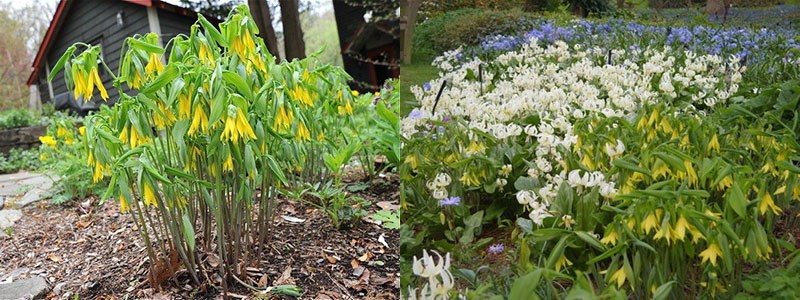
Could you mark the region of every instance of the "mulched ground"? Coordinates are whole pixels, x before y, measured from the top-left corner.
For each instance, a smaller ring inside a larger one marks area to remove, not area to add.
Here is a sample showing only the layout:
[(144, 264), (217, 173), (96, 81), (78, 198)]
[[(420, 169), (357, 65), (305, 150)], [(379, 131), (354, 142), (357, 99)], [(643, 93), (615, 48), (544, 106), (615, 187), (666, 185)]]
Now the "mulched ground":
[[(24, 216), (13, 228), (10, 239), (0, 242), (0, 279), (13, 270), (27, 270), (20, 278), (36, 275), (46, 278), (53, 290), (48, 299), (71, 299), (77, 294), (83, 299), (222, 299), (217, 283), (210, 283), (200, 287), (193, 287), (186, 272), (179, 271), (173, 280), (166, 281), (157, 289), (150, 288), (147, 278), (149, 264), (144, 246), (138, 235), (130, 215), (121, 215), (115, 202), (109, 201), (100, 206), (88, 204), (90, 199), (82, 203), (57, 206), (46, 205), (30, 206), (24, 209)], [(255, 286), (293, 284), (303, 289), (302, 299), (399, 299), (399, 234), (397, 230), (389, 230), (366, 218), (344, 229), (334, 228), (325, 213), (304, 202), (283, 199), (276, 210), (271, 242), (263, 252), (260, 267), (248, 269), (248, 283)], [(354, 193), (374, 204), (366, 209), (372, 213), (388, 205), (395, 209), (399, 199), (399, 184), (395, 175), (372, 181), (366, 190)], [(230, 298), (270, 299), (269, 296), (250, 291), (238, 284), (232, 284)], [(281, 216), (303, 219), (303, 222), (291, 222)]]

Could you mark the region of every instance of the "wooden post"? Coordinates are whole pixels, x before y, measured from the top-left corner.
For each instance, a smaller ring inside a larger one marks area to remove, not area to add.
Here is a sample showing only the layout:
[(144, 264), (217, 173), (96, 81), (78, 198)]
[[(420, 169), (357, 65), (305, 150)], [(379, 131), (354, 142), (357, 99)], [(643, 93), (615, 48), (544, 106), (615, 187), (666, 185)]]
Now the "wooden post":
[(420, 0), (401, 0), (401, 16), (400, 25), (402, 38), (401, 41), (401, 55), (404, 63), (407, 64), (411, 63), (413, 47), (413, 36), (414, 28), (416, 24), (417, 16), (420, 4)]

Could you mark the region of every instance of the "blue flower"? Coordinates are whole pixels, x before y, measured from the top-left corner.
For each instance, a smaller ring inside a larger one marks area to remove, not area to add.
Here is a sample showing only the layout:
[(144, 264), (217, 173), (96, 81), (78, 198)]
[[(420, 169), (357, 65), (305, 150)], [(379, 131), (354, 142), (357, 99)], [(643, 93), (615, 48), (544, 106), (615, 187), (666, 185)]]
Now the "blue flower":
[(431, 86), (430, 82), (425, 82), (423, 85), (423, 89), (426, 91), (430, 91), (431, 90)]
[(461, 199), (460, 197), (452, 196), (450, 197), (446, 197), (446, 198), (439, 201), (439, 205), (442, 206), (455, 206), (461, 203)]
[(416, 108), (410, 112), (408, 116), (409, 118), (414, 119), (418, 119), (422, 117), (423, 115), (422, 111), (420, 111), (420, 110)]
[(494, 244), (490, 246), (489, 247), (487, 251), (488, 251), (488, 253), (496, 255), (502, 253), (504, 250), (504, 246), (501, 242), (501, 244)]

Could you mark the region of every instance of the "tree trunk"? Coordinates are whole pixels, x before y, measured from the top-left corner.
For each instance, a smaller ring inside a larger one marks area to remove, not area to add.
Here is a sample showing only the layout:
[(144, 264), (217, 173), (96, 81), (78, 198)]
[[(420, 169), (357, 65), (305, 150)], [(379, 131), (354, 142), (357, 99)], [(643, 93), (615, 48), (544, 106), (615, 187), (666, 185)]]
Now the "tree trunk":
[(272, 18), (269, 6), (265, 0), (248, 0), (249, 9), (259, 30), (259, 34), (265, 42), (268, 51), (279, 60), (280, 58), (276, 34), (272, 22)]
[(305, 45), (299, 12), (298, 0), (281, 0), (280, 4), (284, 34), (285, 53), (287, 61), (296, 58), (301, 59), (305, 58)]
[(526, 0), (523, 10), (526, 12), (531, 12), (539, 10), (543, 10), (545, 9), (547, 5), (547, 1), (545, 0)]
[(413, 34), (415, 27), (420, 4), (420, 0), (401, 0), (401, 29), (402, 33), (401, 48), (403, 62), (407, 64), (411, 63), (413, 47)]

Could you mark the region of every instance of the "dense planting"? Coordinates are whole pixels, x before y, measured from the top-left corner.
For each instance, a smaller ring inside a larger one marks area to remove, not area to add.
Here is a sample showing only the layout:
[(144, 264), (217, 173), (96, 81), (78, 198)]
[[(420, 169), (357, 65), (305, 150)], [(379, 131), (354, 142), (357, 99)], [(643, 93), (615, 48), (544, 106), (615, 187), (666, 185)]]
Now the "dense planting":
[(756, 30), (696, 26), (664, 27), (612, 20), (595, 22), (573, 21), (560, 25), (551, 21), (539, 21), (522, 36), (487, 36), (478, 44), (446, 52), (433, 62), (442, 72), (439, 78), (411, 89), (419, 105), (400, 121), (403, 140), (404, 223), (401, 236), (406, 297), (428, 299), (453, 297), (458, 294), (473, 298), (506, 297), (516, 299), (578, 297), (656, 299), (691, 297), (730, 298), (739, 293), (752, 293), (752, 285), (741, 286), (744, 271), (786, 257), (796, 246), (774, 233), (777, 225), (792, 221), (800, 195), (797, 166), (798, 92), (795, 31), (788, 30)]

